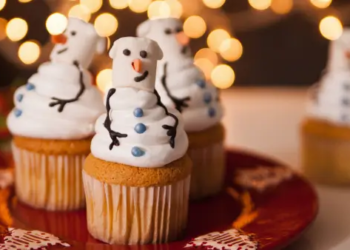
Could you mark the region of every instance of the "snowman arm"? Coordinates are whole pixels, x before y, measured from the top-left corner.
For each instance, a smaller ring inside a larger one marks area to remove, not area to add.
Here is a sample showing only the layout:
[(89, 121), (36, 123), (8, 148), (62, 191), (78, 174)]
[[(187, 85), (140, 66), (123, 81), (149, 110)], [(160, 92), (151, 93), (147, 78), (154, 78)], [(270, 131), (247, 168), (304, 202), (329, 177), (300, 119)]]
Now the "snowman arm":
[(172, 126), (168, 125), (162, 125), (162, 128), (166, 130), (167, 130), (167, 135), (170, 137), (169, 142), (170, 145), (173, 149), (175, 146), (175, 140), (177, 132), (177, 129), (179, 122), (178, 118), (173, 114), (169, 112), (165, 105), (161, 102), (161, 100), (160, 96), (156, 90), (154, 92), (157, 98), (157, 105), (163, 108), (167, 116), (169, 116), (173, 118), (175, 122), (176, 123)]
[(76, 94), (75, 98), (66, 100), (53, 97), (50, 99), (54, 100), (53, 102), (49, 103), (49, 107), (54, 107), (58, 105), (59, 106), (58, 111), (58, 112), (62, 112), (64, 109), (66, 105), (66, 104), (78, 101), (79, 99), (85, 91), (85, 85), (83, 79), (83, 72), (80, 68), (78, 62), (74, 62), (74, 66), (76, 66), (80, 74), (79, 79), (80, 88), (78, 93)]
[(165, 63), (164, 66), (164, 70), (163, 75), (161, 79), (161, 82), (168, 96), (172, 101), (174, 104), (176, 109), (181, 113), (183, 109), (188, 107), (188, 103), (187, 103), (190, 99), (190, 97), (189, 96), (184, 98), (178, 98), (172, 95), (167, 85), (167, 63)]
[(117, 90), (113, 88), (111, 89), (110, 89), (107, 95), (106, 102), (107, 115), (104, 124), (105, 127), (109, 133), (110, 137), (112, 140), (111, 145), (110, 143), (109, 149), (112, 150), (114, 146), (119, 146), (120, 144), (118, 138), (124, 138), (128, 136), (127, 134), (123, 134), (112, 130), (111, 128), (111, 124), (112, 122), (110, 116), (110, 109), (111, 111), (110, 103), (110, 99), (114, 94), (116, 91)]

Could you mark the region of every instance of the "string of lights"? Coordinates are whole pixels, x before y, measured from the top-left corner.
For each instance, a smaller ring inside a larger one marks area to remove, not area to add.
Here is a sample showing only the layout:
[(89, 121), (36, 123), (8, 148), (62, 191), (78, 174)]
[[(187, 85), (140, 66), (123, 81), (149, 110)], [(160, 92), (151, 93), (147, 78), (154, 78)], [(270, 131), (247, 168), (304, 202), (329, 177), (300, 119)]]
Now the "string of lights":
[[(319, 23), (320, 34), (327, 39), (334, 40), (340, 37), (343, 31), (341, 19), (347, 17), (344, 11), (349, 10), (350, 6), (346, 6), (338, 9), (331, 7), (332, 0), (247, 0), (252, 9), (238, 13), (226, 13), (221, 9), (227, 0), (109, 0), (110, 7), (116, 10), (129, 8), (134, 13), (147, 13), (148, 19), (163, 17), (175, 17), (184, 19), (184, 31), (191, 39), (197, 39), (206, 35), (206, 47), (198, 50), (194, 56), (195, 63), (204, 73), (207, 79), (212, 81), (215, 86), (222, 89), (230, 87), (235, 82), (235, 73), (232, 67), (224, 62), (233, 62), (240, 59), (244, 51), (242, 43), (234, 36), (233, 32), (259, 28), (279, 21), (295, 11), (312, 13), (311, 17)], [(46, 29), (52, 35), (60, 34), (65, 30), (67, 23), (67, 17), (76, 17), (93, 23), (99, 35), (107, 38), (110, 45), (109, 37), (117, 32), (119, 24), (118, 11), (106, 12), (101, 11), (103, 0), (88, 0), (52, 1), (46, 0), (53, 13), (49, 15), (46, 21)], [(47, 59), (48, 54), (52, 47), (51, 43), (43, 44), (33, 40), (23, 41), (29, 29), (27, 21), (18, 17), (7, 20), (0, 17), (0, 52), (19, 67), (33, 68)], [(101, 91), (111, 85), (111, 72), (110, 65), (102, 62), (110, 61), (105, 58), (101, 58), (93, 65), (99, 70), (95, 80)], [(0, 0), (0, 11), (7, 5), (6, 0)], [(16, 0), (24, 4), (30, 4), (31, 0)]]

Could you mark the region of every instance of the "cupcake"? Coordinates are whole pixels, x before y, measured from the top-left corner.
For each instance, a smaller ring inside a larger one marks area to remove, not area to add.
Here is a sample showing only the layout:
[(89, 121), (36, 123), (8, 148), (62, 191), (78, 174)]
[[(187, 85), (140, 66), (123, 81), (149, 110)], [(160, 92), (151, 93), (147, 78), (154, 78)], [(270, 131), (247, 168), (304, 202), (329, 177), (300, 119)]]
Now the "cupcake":
[(83, 177), (87, 206), (87, 220), (89, 233), (97, 239), (112, 244), (140, 244), (168, 242), (179, 238), (186, 226), (187, 220), (191, 164), (190, 160), (186, 153), (188, 146), (188, 139), (183, 127), (183, 122), (175, 110), (169, 110), (163, 105), (155, 88), (155, 80), (157, 63), (162, 57), (162, 51), (154, 41), (144, 38), (125, 37), (116, 41), (110, 51), (110, 56), (113, 60), (113, 86), (106, 95), (105, 102), (107, 113), (99, 118), (96, 123), (96, 132), (91, 145), (91, 153), (84, 164)]
[(137, 30), (138, 36), (147, 37), (157, 42), (162, 49), (164, 54), (163, 59), (158, 63), (156, 87), (161, 97), (163, 103), (168, 107), (174, 107), (181, 112), (189, 139), (189, 149), (188, 153), (193, 162), (193, 172), (191, 178), (191, 186), (190, 195), (191, 199), (198, 199), (213, 195), (219, 192), (223, 184), (225, 168), (225, 160), (223, 143), (224, 139), (224, 129), (220, 121), (222, 117), (223, 113), (219, 98), (217, 89), (210, 83), (206, 81), (203, 73), (194, 65), (189, 46), (189, 38), (184, 34), (180, 20), (173, 18), (149, 20), (140, 25)]
[(350, 41), (350, 29), (346, 29), (341, 37), (337, 41), (331, 41), (328, 64), (326, 70), (319, 83), (312, 88), (310, 98), (308, 102), (308, 113), (301, 130), (302, 136), (302, 163), (305, 174), (312, 179), (321, 183), (330, 184), (350, 184), (350, 169), (349, 165), (350, 157), (350, 70), (349, 66), (350, 60), (350, 48), (348, 44)]
[(100, 92), (92, 85), (93, 81), (90, 73), (86, 70), (92, 61), (95, 52), (103, 53), (105, 40), (98, 36), (93, 26), (78, 19), (70, 19), (66, 31), (62, 34), (52, 38), (56, 44), (50, 56), (51, 61), (45, 63), (40, 66), (37, 73), (30, 77), (27, 84), (16, 90), (14, 98), (15, 107), (8, 117), (7, 122), (9, 129), (13, 135), (12, 148), (15, 164), (15, 182), (16, 192), (19, 200), (33, 207), (51, 210), (71, 210), (81, 208), (85, 206), (84, 194), (81, 173), (84, 161), (90, 151), (90, 144), (94, 131), (94, 124), (96, 120), (104, 111), (103, 101)]

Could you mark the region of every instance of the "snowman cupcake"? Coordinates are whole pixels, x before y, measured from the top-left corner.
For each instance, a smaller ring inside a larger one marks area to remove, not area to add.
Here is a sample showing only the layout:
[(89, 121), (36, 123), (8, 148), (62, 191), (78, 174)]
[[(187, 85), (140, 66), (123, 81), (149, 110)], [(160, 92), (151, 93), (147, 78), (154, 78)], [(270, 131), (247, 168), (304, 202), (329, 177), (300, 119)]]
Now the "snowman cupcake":
[(349, 165), (350, 157), (350, 29), (346, 29), (343, 34), (338, 40), (331, 42), (329, 56), (329, 60), (326, 71), (319, 83), (312, 90), (308, 106), (308, 114), (302, 126), (302, 142), (303, 164), (304, 170), (307, 176), (321, 183), (336, 184), (350, 184), (350, 169)]
[(157, 83), (156, 87), (159, 92), (163, 103), (168, 107), (174, 107), (181, 112), (189, 139), (189, 155), (193, 162), (193, 172), (191, 178), (191, 189), (190, 193), (191, 199), (196, 199), (203, 198), (218, 193), (223, 185), (224, 175), (224, 150), (223, 146), (224, 134), (224, 128), (220, 122), (223, 114), (222, 108), (219, 101), (218, 92), (211, 83), (206, 81), (203, 73), (194, 65), (189, 46), (189, 40), (182, 30), (182, 23), (177, 19), (172, 18), (149, 20), (140, 25), (137, 30), (138, 36), (147, 37), (157, 42), (162, 49), (164, 54), (163, 59), (158, 63), (157, 76)]
[(107, 113), (99, 118), (96, 123), (96, 134), (92, 140), (91, 153), (84, 165), (83, 176), (87, 207), (88, 229), (91, 235), (100, 240), (112, 244), (139, 244), (167, 242), (179, 238), (186, 226), (187, 218), (191, 166), (191, 162), (186, 153), (188, 146), (188, 139), (183, 127), (184, 125), (176, 110), (168, 110), (162, 103), (158, 94), (155, 90), (155, 81), (157, 60), (162, 58), (162, 51), (154, 41), (144, 38), (125, 37), (116, 41), (110, 51), (110, 56), (113, 60), (113, 86), (106, 95), (105, 102)]
[(43, 64), (39, 67), (38, 72), (28, 79), (28, 83), (17, 90), (14, 97), (15, 107), (8, 117), (7, 124), (13, 136), (12, 148), (15, 162), (16, 190), (19, 200), (34, 207), (50, 210), (70, 210), (85, 207), (85, 201), (81, 174), (83, 163), (90, 150), (91, 139), (94, 134), (94, 122), (104, 110), (103, 101), (100, 93), (92, 84), (93, 80), (90, 73), (86, 70), (92, 61), (95, 52), (103, 53), (105, 40), (98, 36), (93, 26), (78, 19), (70, 19), (66, 31), (61, 35), (54, 37), (53, 41), (57, 43), (51, 54), (51, 61)]

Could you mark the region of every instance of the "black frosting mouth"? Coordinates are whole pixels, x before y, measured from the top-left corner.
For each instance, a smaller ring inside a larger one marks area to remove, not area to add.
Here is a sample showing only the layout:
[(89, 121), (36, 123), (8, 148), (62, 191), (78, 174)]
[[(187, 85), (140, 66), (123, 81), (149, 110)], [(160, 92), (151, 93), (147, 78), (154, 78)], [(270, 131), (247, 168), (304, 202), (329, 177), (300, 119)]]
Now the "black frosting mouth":
[(60, 54), (65, 52), (69, 49), (68, 48), (64, 48), (62, 49), (58, 51), (57, 50), (57, 54)]
[(147, 78), (147, 77), (149, 73), (150, 72), (146, 71), (140, 76), (138, 76), (134, 78), (135, 82), (139, 82), (142, 81)]

